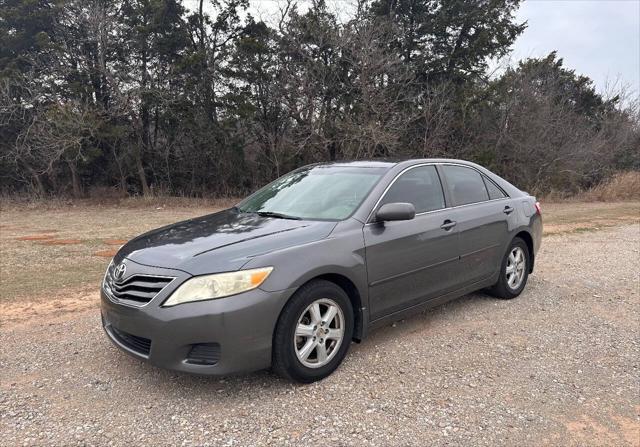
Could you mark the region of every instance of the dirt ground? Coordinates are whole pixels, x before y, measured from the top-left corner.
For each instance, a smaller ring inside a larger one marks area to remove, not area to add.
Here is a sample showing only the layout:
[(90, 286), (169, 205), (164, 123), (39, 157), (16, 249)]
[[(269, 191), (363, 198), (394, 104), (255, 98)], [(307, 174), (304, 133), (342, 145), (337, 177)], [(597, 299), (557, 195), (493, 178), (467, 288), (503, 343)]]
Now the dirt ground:
[(353, 346), (343, 366), (327, 380), (308, 386), (293, 385), (265, 372), (223, 379), (203, 378), (163, 371), (134, 360), (112, 347), (100, 329), (97, 289), (109, 258), (122, 242), (148, 229), (213, 211), (207, 206), (153, 207), (82, 206), (45, 209), (5, 206), (0, 211), (0, 445), (305, 445), (310, 444), (355, 445), (640, 445), (640, 202), (542, 204), (545, 233), (535, 272), (521, 298), (504, 302), (476, 293), (373, 333), (363, 344)]

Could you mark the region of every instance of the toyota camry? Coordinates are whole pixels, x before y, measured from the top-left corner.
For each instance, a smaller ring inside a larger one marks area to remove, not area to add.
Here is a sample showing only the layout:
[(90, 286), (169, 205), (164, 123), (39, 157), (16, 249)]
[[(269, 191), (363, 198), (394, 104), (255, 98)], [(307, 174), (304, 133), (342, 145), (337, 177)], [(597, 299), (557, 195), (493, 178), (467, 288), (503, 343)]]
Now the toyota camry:
[(483, 288), (503, 300), (518, 297), (525, 287), (541, 242), (542, 226), (540, 208), (535, 198), (479, 165), (461, 160), (427, 159), (422, 160), (337, 162), (306, 166), (284, 175), (229, 209), (157, 229), (137, 237), (123, 246), (108, 267), (101, 288), (102, 324), (110, 341), (129, 354), (158, 366), (191, 373), (221, 375), (270, 368), (286, 378), (301, 382), (312, 382), (328, 376), (340, 365), (353, 341), (360, 342), (374, 328)]

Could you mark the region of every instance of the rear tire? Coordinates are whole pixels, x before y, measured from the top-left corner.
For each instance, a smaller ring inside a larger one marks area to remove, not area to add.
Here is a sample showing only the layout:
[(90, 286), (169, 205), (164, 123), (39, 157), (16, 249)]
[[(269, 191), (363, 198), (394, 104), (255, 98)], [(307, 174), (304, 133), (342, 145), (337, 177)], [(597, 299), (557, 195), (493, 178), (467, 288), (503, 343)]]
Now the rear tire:
[(291, 298), (284, 308), (278, 320), (273, 340), (272, 357), (272, 370), (286, 379), (304, 383), (310, 383), (327, 377), (340, 365), (348, 350), (352, 339), (354, 324), (354, 316), (351, 303), (345, 291), (334, 283), (324, 280), (314, 280), (302, 286)]
[(528, 278), (530, 266), (530, 254), (527, 244), (520, 238), (516, 236), (511, 243), (502, 261), (500, 269), (500, 275), (497, 283), (488, 291), (494, 296), (503, 299), (512, 299), (520, 295), (525, 288)]

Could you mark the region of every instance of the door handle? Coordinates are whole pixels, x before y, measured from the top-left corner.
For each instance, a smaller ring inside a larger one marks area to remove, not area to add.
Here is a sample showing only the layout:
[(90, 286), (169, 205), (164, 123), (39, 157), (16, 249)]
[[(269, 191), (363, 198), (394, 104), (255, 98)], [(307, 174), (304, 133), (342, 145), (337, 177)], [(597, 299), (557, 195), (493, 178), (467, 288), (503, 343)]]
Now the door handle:
[(510, 206), (505, 206), (503, 212), (508, 215), (512, 213), (514, 210), (514, 208)]
[(440, 227), (446, 231), (448, 231), (452, 228), (456, 226), (457, 222), (446, 219)]

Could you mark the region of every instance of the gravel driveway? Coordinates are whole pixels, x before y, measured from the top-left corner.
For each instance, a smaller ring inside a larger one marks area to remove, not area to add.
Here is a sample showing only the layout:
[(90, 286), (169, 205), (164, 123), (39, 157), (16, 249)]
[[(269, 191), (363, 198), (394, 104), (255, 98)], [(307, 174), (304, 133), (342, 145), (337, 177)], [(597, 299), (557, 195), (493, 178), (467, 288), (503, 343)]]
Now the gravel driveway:
[[(97, 306), (50, 318), (5, 323), (1, 329), (0, 445), (321, 445), (417, 445), (421, 446), (520, 445), (640, 445), (640, 337), (640, 226), (634, 225), (544, 238), (536, 271), (522, 297), (511, 301), (498, 301), (482, 294), (474, 294), (377, 331), (361, 345), (354, 344), (342, 367), (323, 382), (305, 386), (288, 383), (267, 372), (223, 379), (193, 377), (156, 369), (126, 356), (107, 341), (100, 326)], [(98, 301), (96, 294), (86, 299)]]

